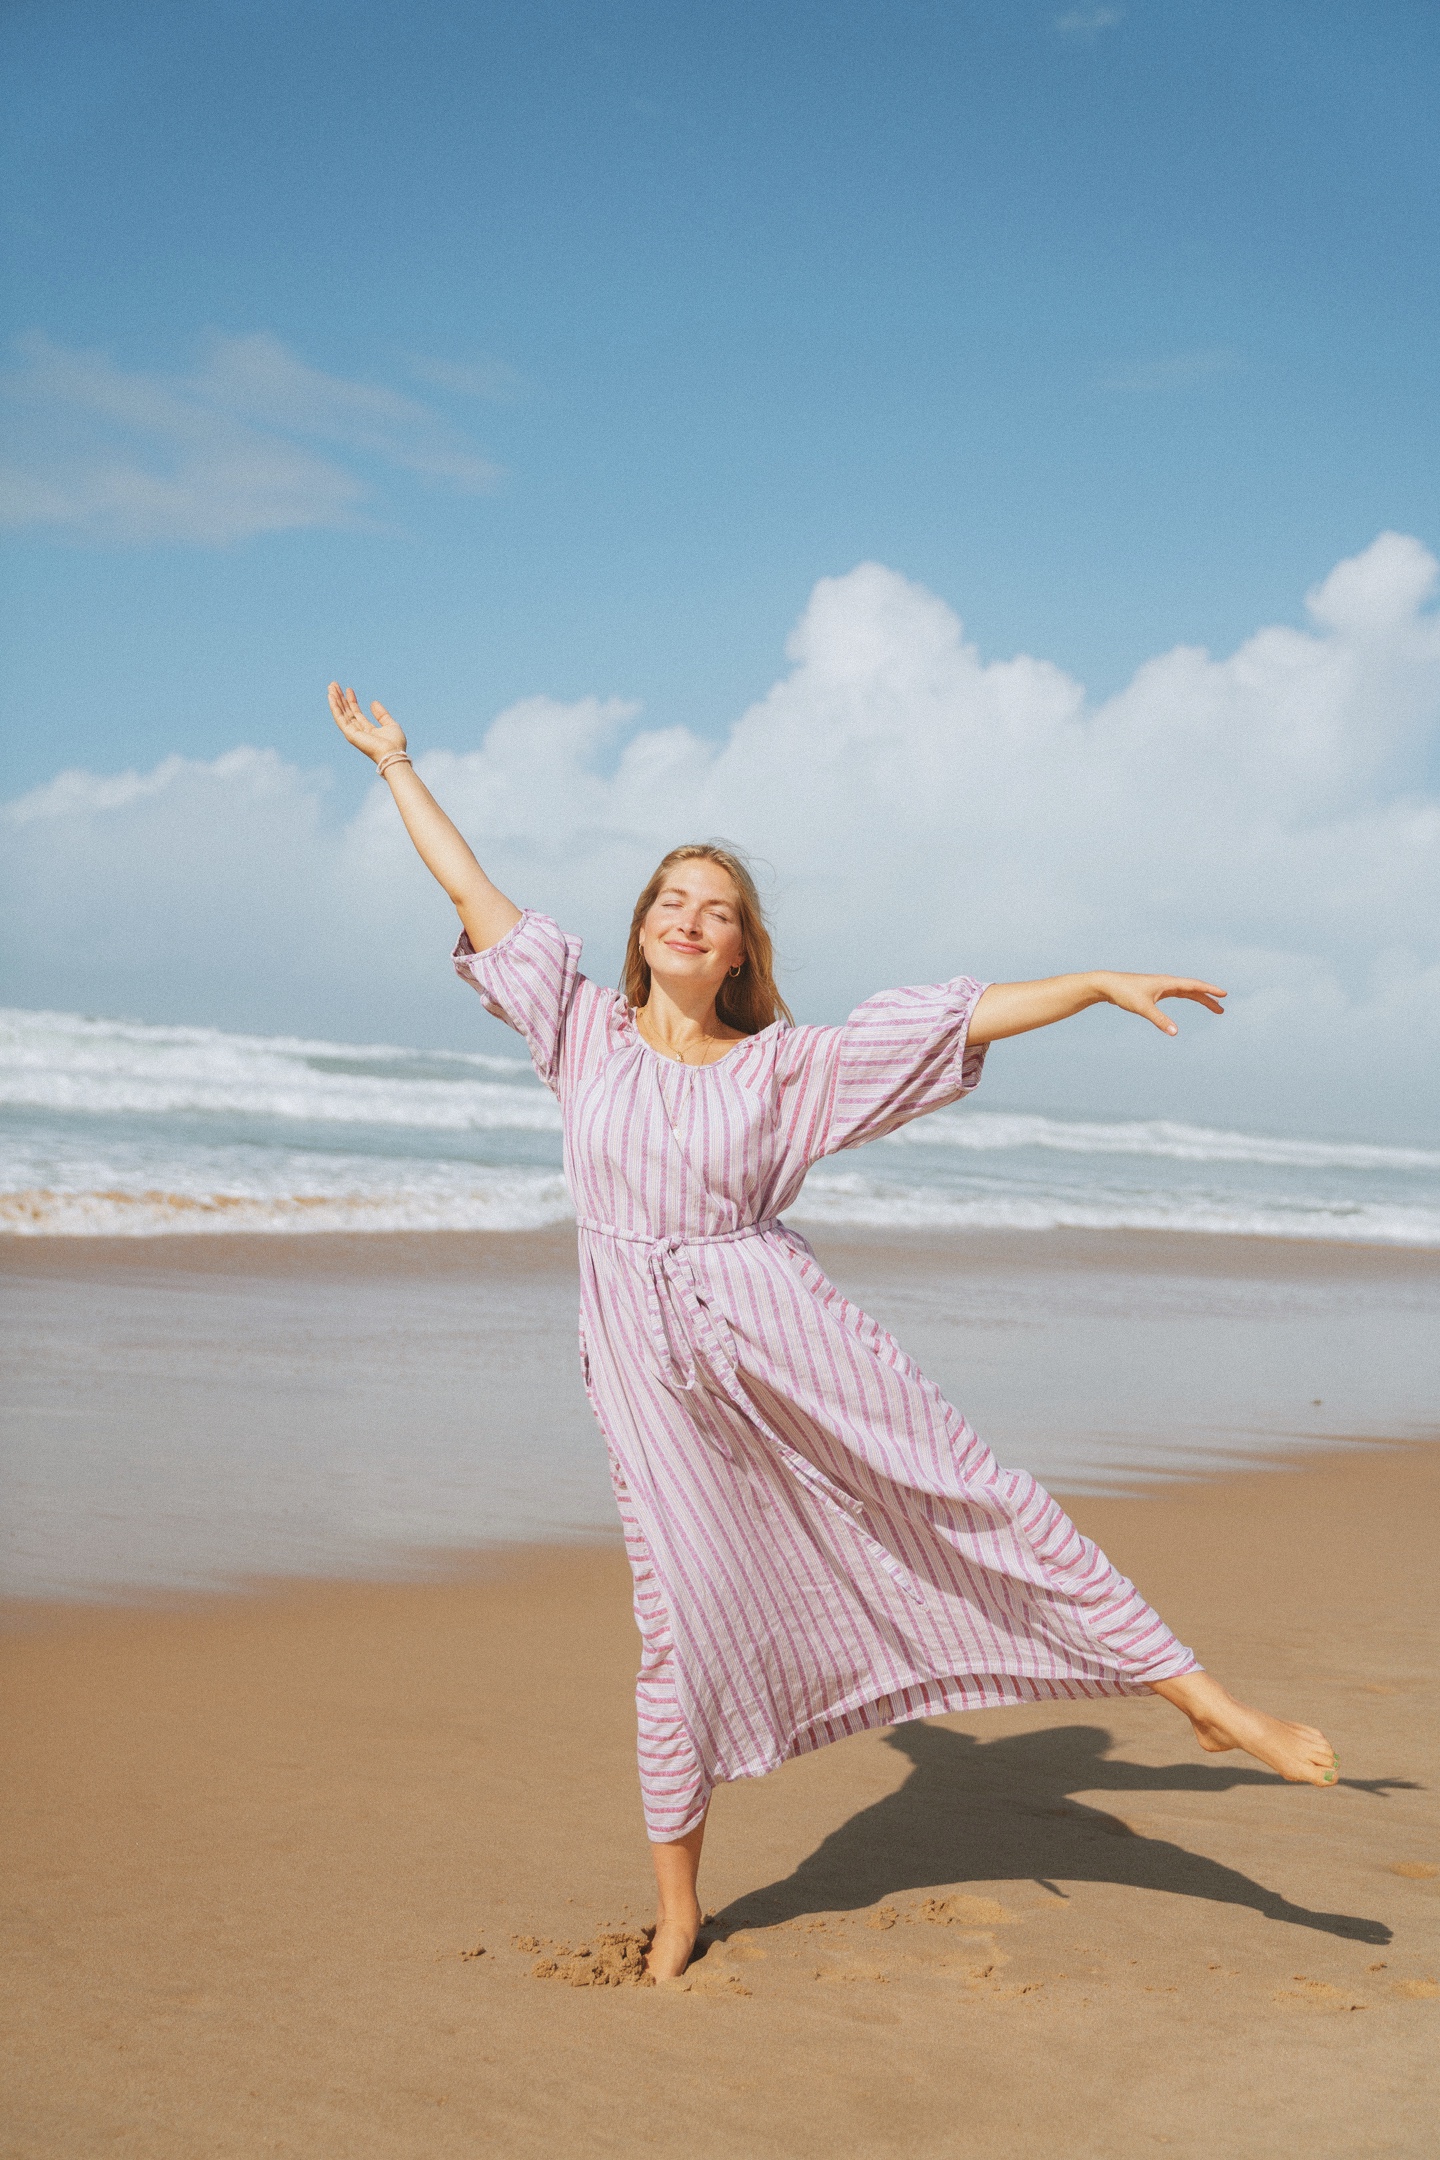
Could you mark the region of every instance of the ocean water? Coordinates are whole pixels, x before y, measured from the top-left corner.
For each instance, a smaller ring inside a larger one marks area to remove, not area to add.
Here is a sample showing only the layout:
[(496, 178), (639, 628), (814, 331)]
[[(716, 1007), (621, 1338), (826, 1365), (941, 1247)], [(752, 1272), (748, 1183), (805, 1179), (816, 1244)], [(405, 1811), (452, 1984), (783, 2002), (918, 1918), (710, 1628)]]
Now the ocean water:
[[(519, 1056), (443, 1053), (0, 1012), (0, 1262), (7, 1320), (0, 1334), (0, 1592), (72, 1597), (215, 1587), (263, 1575), (408, 1572), (477, 1545), (600, 1533), (614, 1526), (602, 1445), (579, 1381), (574, 1271), (556, 1104)], [(789, 1218), (805, 1226), (838, 1282), (880, 1318), (997, 1450), (1065, 1492), (1125, 1490), (1375, 1437), (1433, 1438), (1440, 1401), (1440, 1152), (1133, 1120), (1082, 1120), (989, 1108), (984, 1095), (815, 1168)], [(514, 1231), (437, 1253), (428, 1238), (306, 1242), (300, 1232), (434, 1229)], [(117, 1232), (135, 1241), (119, 1268), (86, 1240)], [(1148, 1241), (1087, 1236), (1125, 1227), (1195, 1234)]]
[[(567, 1220), (558, 1107), (522, 1058), (124, 1023), (58, 1013), (0, 1009), (0, 1234), (77, 1236), (442, 1229), (531, 1230)], [(1440, 1150), (1380, 1145), (1359, 1134), (1323, 1139), (1235, 1131), (1160, 1120), (1086, 1120), (986, 1108), (983, 1095), (816, 1167), (789, 1217), (800, 1224), (837, 1229), (1146, 1229), (1440, 1248)]]

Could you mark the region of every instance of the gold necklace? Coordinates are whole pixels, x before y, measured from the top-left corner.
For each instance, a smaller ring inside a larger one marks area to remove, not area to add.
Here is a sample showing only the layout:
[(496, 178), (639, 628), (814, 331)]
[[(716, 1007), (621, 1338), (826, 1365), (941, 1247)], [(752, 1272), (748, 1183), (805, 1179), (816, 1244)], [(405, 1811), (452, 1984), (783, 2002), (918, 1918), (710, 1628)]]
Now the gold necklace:
[[(653, 1050), (670, 1062), (677, 1062), (690, 1069), (691, 1063), (679, 1049), (672, 1052), (651, 1041), (640, 1025), (639, 1012), (636, 1016), (637, 1031)], [(693, 1069), (705, 1067), (716, 1061), (713, 1057), (703, 1056), (695, 1060)], [(702, 1037), (702, 1041), (708, 1040)]]

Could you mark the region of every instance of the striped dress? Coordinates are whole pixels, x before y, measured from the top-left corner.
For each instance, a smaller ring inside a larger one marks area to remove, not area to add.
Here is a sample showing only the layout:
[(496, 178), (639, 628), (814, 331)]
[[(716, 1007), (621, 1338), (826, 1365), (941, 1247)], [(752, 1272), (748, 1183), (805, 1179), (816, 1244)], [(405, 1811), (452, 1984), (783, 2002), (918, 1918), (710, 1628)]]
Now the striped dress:
[(501, 942), (477, 956), (462, 935), (453, 962), (492, 1012), (519, 1032), (563, 1109), (566, 1176), (579, 1222), (582, 1377), (605, 1438), (632, 1569), (642, 1657), (637, 1691), (641, 1790), (650, 1838), (674, 1841), (700, 1823), (715, 1783), (763, 1774), (787, 1759), (863, 1729), (946, 1711), (1135, 1692), (1195, 1668), (1195, 1659), (1030, 1475), (1007, 1470), (890, 1336), (829, 1283), (805, 1240), (779, 1220), (813, 1162), (956, 1100), (978, 1082), (985, 1051), (967, 1048), (968, 1019), (983, 986), (968, 978), (874, 996), (840, 1026), (768, 1026), (707, 1067), (667, 1061), (642, 1041), (623, 997), (580, 973), (580, 942), (528, 910)]

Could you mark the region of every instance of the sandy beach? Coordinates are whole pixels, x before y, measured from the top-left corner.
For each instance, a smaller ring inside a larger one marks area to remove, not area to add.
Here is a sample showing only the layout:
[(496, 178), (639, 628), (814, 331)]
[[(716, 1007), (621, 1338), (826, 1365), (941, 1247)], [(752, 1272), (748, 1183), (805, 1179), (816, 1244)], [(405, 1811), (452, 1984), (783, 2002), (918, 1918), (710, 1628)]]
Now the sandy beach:
[(1429, 278), (1440, 189), (1440, 6), (482, 4), (97, 5), (0, 4), (8, 177), (0, 496), (10, 720), (0, 824), (0, 2160), (1440, 2160), (1440, 287)]
[(1440, 1850), (1435, 1541), (1440, 1450), (1376, 1447), (1137, 1499), (1077, 1500), (1075, 1514), (1231, 1684), (1326, 1725), (1341, 1752), (1335, 1791), (1287, 1788), (1244, 1759), (1201, 1756), (1172, 1710), (1143, 1701), (965, 1716), (863, 1737), (717, 1795), (707, 1856), (708, 1944), (684, 1981), (654, 1989), (627, 1983), (651, 1896), (632, 1765), (633, 1632), (623, 1554), (611, 1543), (494, 1554), (445, 1583), (308, 1584), (131, 1609), (11, 1602), (3, 1641), (10, 1930), (6, 2155), (435, 2156), (453, 2154), (1014, 2155), (1419, 2155), (1433, 2149), (1433, 2067), (1440, 2030)]

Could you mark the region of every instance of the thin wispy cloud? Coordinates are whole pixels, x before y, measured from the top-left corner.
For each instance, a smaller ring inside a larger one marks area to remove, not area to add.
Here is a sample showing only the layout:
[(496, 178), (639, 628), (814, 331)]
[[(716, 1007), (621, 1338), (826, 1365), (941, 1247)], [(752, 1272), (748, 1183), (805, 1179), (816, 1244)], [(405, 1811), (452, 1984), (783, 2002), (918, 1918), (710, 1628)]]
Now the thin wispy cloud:
[(504, 363), (484, 355), (472, 361), (456, 361), (413, 354), (409, 360), (410, 373), (416, 380), (465, 397), (494, 402), (505, 402), (520, 396), (528, 387), (523, 375)]
[(1091, 8), (1069, 10), (1055, 18), (1055, 28), (1061, 35), (1071, 39), (1086, 40), (1092, 39), (1104, 31), (1118, 26), (1123, 17), (1123, 9), (1111, 6), (1099, 6)]
[(1117, 370), (1101, 379), (1099, 387), (1105, 390), (1141, 393), (1156, 393), (1188, 388), (1207, 381), (1238, 372), (1242, 365), (1241, 357), (1230, 348), (1214, 348), (1160, 358)]
[(179, 542), (213, 547), (280, 530), (366, 528), (383, 521), (383, 473), (404, 473), (467, 495), (487, 492), (500, 471), (451, 421), (422, 400), (380, 384), (331, 375), (311, 367), (269, 333), (214, 338), (188, 375), (121, 369), (104, 353), (63, 348), (37, 333), (17, 341), (18, 365), (0, 375), (8, 444), (0, 476), (0, 522), (120, 544)]

